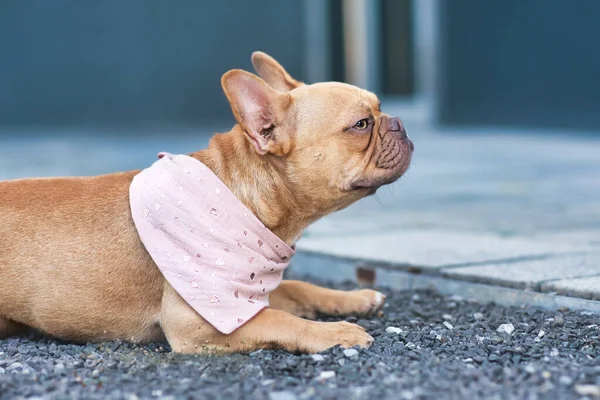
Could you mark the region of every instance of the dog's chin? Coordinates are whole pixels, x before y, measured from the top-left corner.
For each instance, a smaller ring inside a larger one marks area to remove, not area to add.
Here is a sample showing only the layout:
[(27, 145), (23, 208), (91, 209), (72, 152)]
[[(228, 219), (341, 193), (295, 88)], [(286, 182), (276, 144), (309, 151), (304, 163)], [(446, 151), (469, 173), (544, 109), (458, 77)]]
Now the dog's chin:
[(385, 173), (371, 176), (365, 176), (359, 177), (353, 181), (350, 185), (351, 190), (356, 191), (364, 191), (366, 196), (375, 194), (380, 187), (393, 183), (399, 179), (407, 170), (410, 164), (410, 158), (406, 159), (401, 159), (395, 167), (391, 169), (385, 170)]

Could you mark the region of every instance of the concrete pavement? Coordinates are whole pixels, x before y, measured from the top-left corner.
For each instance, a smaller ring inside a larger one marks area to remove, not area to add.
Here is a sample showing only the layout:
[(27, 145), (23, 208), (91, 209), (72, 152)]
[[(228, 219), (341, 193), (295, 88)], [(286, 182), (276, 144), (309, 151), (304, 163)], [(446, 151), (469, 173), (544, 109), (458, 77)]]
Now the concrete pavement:
[[(416, 147), (413, 165), (406, 176), (389, 188), (380, 189), (377, 195), (318, 222), (307, 231), (297, 247), (314, 259), (317, 253), (349, 260), (386, 273), (375, 283), (384, 284), (390, 280), (389, 272), (416, 274), (423, 285), (455, 287), (455, 295), (477, 286), (479, 295), (494, 301), (515, 304), (515, 298), (549, 307), (557, 306), (556, 300), (534, 293), (600, 300), (600, 138), (565, 132), (541, 132), (483, 129), (436, 129), (417, 125), (411, 132)], [(575, 304), (572, 298), (560, 302), (575, 308), (596, 308), (589, 301)], [(410, 287), (417, 277), (402, 275), (400, 286)], [(527, 291), (526, 295), (509, 290)], [(533, 296), (538, 300), (526, 300)]]

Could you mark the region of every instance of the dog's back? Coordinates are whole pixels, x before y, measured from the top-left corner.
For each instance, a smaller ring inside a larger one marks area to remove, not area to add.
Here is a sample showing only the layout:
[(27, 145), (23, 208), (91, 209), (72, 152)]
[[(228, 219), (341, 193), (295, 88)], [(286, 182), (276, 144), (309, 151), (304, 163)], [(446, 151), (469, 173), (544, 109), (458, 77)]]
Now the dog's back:
[(90, 340), (121, 338), (125, 332), (140, 332), (136, 340), (154, 339), (162, 334), (156, 323), (162, 295), (163, 279), (139, 241), (130, 217), (128, 194), (129, 184), (135, 172), (91, 177), (13, 180), (0, 183), (0, 318), (21, 323), (65, 339)]

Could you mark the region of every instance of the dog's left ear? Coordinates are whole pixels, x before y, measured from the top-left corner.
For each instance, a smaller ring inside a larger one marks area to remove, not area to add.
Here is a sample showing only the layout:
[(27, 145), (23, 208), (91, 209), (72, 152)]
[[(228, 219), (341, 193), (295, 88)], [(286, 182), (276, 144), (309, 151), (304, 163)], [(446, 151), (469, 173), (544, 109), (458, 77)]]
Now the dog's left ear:
[(291, 146), (290, 134), (284, 125), (288, 111), (292, 103), (291, 94), (277, 91), (270, 87), (260, 78), (248, 72), (241, 70), (231, 70), (224, 74), (221, 80), (224, 91), (228, 99), (235, 117), (238, 122), (244, 130), (247, 137), (254, 146), (259, 154), (264, 155), (268, 153), (280, 156), (289, 153)]
[(285, 69), (273, 58), (264, 52), (257, 51), (252, 54), (252, 63), (259, 76), (270, 86), (276, 90), (283, 92), (286, 92), (303, 85), (303, 83), (293, 79)]

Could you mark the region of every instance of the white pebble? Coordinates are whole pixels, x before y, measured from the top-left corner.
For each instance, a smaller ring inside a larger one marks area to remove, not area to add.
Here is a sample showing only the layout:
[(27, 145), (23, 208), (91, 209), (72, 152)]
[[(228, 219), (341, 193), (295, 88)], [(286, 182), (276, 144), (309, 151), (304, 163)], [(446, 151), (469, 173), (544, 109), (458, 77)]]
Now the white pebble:
[(524, 369), (525, 369), (525, 371), (531, 374), (532, 374), (536, 371), (534, 366), (532, 365), (526, 365)]
[(478, 312), (476, 313), (474, 313), (473, 316), (476, 320), (480, 320), (484, 318), (484, 315), (482, 313)]
[(314, 360), (312, 361), (318, 362), (323, 361), (325, 359), (324, 356), (323, 356), (319, 354), (314, 354), (310, 357)]
[(447, 314), (443, 314), (442, 317), (445, 320), (451, 320), (453, 317), (451, 315)]
[(446, 321), (444, 321), (443, 324), (447, 329), (452, 330), (454, 329), (452, 328), (454, 328), (452, 324)]
[(545, 331), (544, 330), (540, 330), (538, 334), (538, 338), (542, 338), (545, 334)]
[(395, 334), (399, 334), (403, 332), (401, 328), (397, 327), (390, 326), (385, 329), (386, 334), (387, 333)]
[(269, 395), (269, 399), (272, 400), (295, 400), (297, 397), (294, 393), (286, 391), (281, 391), (279, 392), (271, 392)]
[(542, 373), (541, 374), (543, 378), (547, 380), (551, 378), (551, 373), (548, 371), (542, 371)]
[(550, 356), (555, 357), (559, 355), (559, 353), (558, 349), (554, 348), (552, 348), (550, 354)]
[(352, 348), (350, 349), (345, 349), (343, 352), (345, 356), (345, 357), (350, 358), (356, 356), (359, 354), (357, 350)]
[(559, 378), (559, 382), (563, 385), (567, 386), (572, 384), (573, 382), (573, 381), (570, 377), (566, 376), (562, 376)]
[(497, 332), (506, 333), (510, 335), (514, 332), (515, 329), (512, 323), (508, 323), (506, 324), (502, 324), (497, 328)]
[(319, 376), (319, 379), (323, 380), (328, 379), (334, 378), (336, 376), (336, 372), (334, 371), (322, 371)]
[(575, 386), (575, 390), (579, 395), (586, 396), (600, 397), (600, 386), (596, 385), (588, 384), (580, 384)]
[(406, 348), (411, 349), (411, 350), (416, 348), (417, 347), (414, 343), (410, 342), (408, 342), (405, 346)]

